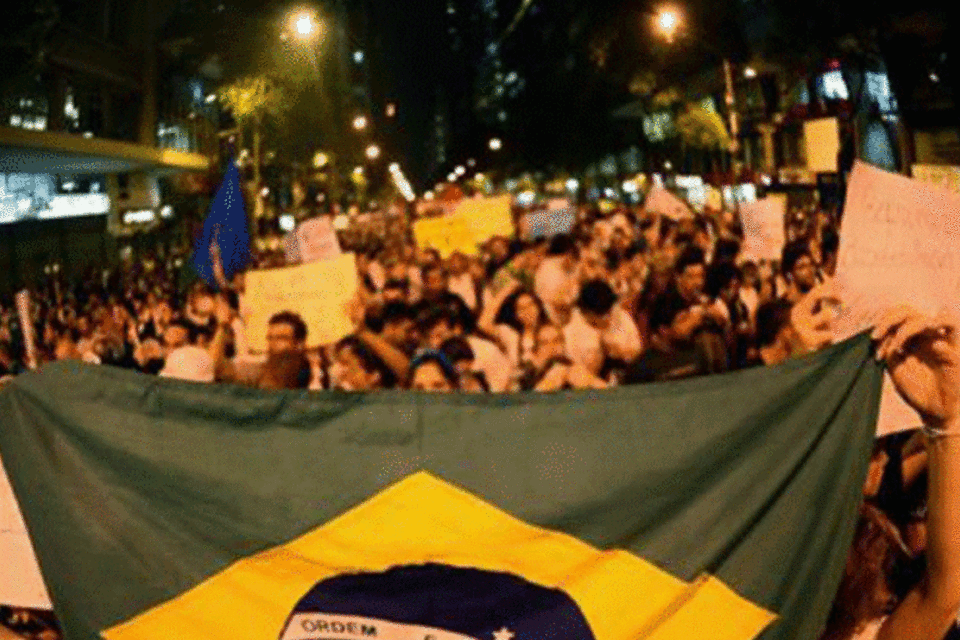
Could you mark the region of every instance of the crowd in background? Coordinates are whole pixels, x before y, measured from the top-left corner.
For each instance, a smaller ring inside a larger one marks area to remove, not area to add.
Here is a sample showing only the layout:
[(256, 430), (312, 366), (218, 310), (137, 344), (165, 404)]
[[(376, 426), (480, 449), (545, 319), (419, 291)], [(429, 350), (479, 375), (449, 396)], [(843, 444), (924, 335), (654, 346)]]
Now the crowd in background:
[[(531, 241), (514, 236), (491, 238), (476, 255), (454, 254), (444, 259), (437, 251), (414, 244), (408, 227), (405, 233), (341, 235), (345, 250), (355, 252), (360, 289), (346, 309), (355, 331), (333, 344), (308, 349), (307, 323), (294, 313), (280, 311), (269, 320), (266, 354), (251, 353), (244, 323), (246, 300), (242, 273), (211, 287), (186, 275), (190, 256), (184, 248), (156, 252), (69, 284), (64, 274), (30, 293), (35, 349), (29, 351), (12, 296), (0, 302), (0, 376), (14, 375), (51, 361), (78, 360), (195, 381), (236, 383), (266, 389), (369, 391), (394, 388), (465, 393), (602, 389), (622, 385), (671, 380), (777, 364), (827, 346), (832, 338), (829, 325), (836, 294), (832, 285), (839, 242), (837, 212), (814, 208), (791, 211), (787, 218), (787, 242), (778, 261), (758, 261), (743, 253), (743, 234), (735, 215), (715, 210), (678, 221), (626, 204), (604, 213), (595, 205), (576, 206), (577, 221), (571, 233)], [(909, 433), (878, 441), (865, 488), (861, 522), (826, 638), (847, 638), (863, 632), (862, 622), (888, 612), (924, 575), (926, 483), (926, 453), (920, 438)], [(42, 619), (7, 610), (5, 622), (22, 634), (55, 633)], [(252, 268), (280, 266), (286, 261), (277, 241), (274, 250), (256, 251)]]

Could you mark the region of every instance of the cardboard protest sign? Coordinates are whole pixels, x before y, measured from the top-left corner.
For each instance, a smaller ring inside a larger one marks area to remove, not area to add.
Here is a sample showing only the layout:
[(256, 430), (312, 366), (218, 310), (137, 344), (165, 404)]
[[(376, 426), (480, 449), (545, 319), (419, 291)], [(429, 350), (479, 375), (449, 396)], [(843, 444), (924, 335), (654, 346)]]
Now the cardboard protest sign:
[[(885, 310), (894, 304), (906, 304), (932, 316), (943, 310), (960, 313), (960, 213), (960, 195), (942, 188), (894, 174), (857, 162), (851, 174), (840, 236), (837, 277), (843, 303), (836, 329), (836, 338), (842, 339), (870, 327)], [(883, 434), (920, 426), (920, 418), (897, 396), (888, 375), (885, 384), (877, 433)]]
[(807, 168), (811, 171), (817, 173), (828, 173), (837, 172), (837, 162), (840, 144), (838, 122), (836, 118), (823, 118), (804, 122), (804, 135), (806, 152)]
[(577, 217), (571, 208), (556, 209), (539, 211), (527, 214), (522, 219), (520, 225), (525, 239), (534, 239), (570, 233), (575, 225)]
[(285, 242), (285, 247), (288, 263), (295, 263), (300, 262), (307, 263), (322, 260), (327, 260), (338, 256), (342, 253), (331, 218), (324, 216), (307, 220), (300, 224)]
[(741, 254), (746, 258), (755, 261), (764, 260), (772, 261), (780, 259), (785, 241), (784, 222), (787, 206), (787, 194), (772, 194), (764, 198), (751, 202), (744, 202), (739, 205), (739, 210), (744, 232), (744, 243)]
[(685, 202), (662, 187), (656, 187), (648, 194), (644, 204), (644, 208), (674, 220), (679, 220), (693, 217), (693, 213), (690, 208)]
[(353, 325), (347, 314), (346, 306), (356, 293), (358, 285), (355, 256), (348, 252), (332, 259), (289, 267), (251, 271), (246, 274), (246, 298), (257, 303), (245, 306), (244, 320), (251, 349), (256, 352), (265, 352), (267, 325), (271, 316), (282, 311), (297, 313), (306, 322), (308, 330), (307, 345), (313, 347), (332, 343), (353, 332)]
[(476, 254), (478, 245), (495, 236), (512, 236), (514, 232), (513, 223), (510, 211), (510, 196), (494, 198), (476, 198), (460, 201), (454, 213), (442, 217), (421, 219), (414, 223), (414, 235), (419, 245), (434, 248), (445, 258), (456, 252), (472, 255)]
[(919, 164), (913, 164), (912, 169), (913, 177), (922, 182), (935, 185), (955, 192), (960, 193), (960, 166)]
[(0, 604), (9, 606), (50, 610), (52, 606), (25, 523), (2, 462), (0, 460), (0, 556), (3, 560), (3, 569), (0, 573)]
[(511, 212), (511, 198), (510, 195), (492, 198), (475, 198), (462, 201), (453, 215), (462, 218), (470, 236), (464, 239), (474, 246), (469, 253), (476, 253), (476, 246), (496, 236), (511, 237), (514, 233), (514, 227)]
[(464, 222), (461, 218), (450, 215), (433, 218), (424, 218), (416, 221), (413, 226), (413, 231), (416, 242), (419, 246), (436, 249), (444, 257), (449, 256), (464, 244), (464, 240), (468, 235), (468, 231)]

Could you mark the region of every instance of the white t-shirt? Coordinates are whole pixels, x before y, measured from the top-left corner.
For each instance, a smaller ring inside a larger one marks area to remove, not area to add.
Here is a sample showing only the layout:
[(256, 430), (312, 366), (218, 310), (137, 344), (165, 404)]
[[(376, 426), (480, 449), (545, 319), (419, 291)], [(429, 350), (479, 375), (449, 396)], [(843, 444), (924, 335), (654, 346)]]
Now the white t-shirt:
[(507, 390), (514, 373), (514, 369), (507, 357), (496, 345), (484, 339), (468, 335), (467, 340), (475, 356), (473, 371), (484, 373), (491, 392), (501, 393)]
[(562, 265), (562, 258), (548, 258), (542, 262), (535, 275), (534, 288), (536, 294), (544, 304), (548, 314), (555, 323), (560, 320), (556, 307), (572, 304), (579, 292), (577, 281), (576, 272), (571, 273), (566, 271)]
[(639, 356), (642, 349), (642, 343), (638, 328), (627, 312), (621, 306), (613, 306), (609, 326), (602, 332), (587, 323), (579, 309), (574, 310), (570, 323), (563, 330), (568, 353), (571, 359), (595, 375), (599, 374), (605, 358), (611, 346), (624, 355), (625, 359), (631, 360)]
[(519, 367), (521, 361), (531, 361), (534, 349), (535, 341), (532, 336), (521, 337), (520, 333), (510, 326), (505, 324), (496, 324), (497, 336), (504, 347), (506, 355), (509, 360), (515, 367)]

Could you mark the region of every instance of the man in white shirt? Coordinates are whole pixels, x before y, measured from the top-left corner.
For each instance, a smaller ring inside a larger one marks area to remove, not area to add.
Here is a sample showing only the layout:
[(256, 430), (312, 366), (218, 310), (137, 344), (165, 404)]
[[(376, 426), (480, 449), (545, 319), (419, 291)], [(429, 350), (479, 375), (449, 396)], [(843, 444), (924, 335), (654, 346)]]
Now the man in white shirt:
[(534, 280), (534, 291), (544, 304), (548, 315), (553, 322), (563, 325), (568, 319), (568, 313), (577, 294), (577, 266), (578, 250), (572, 239), (567, 236), (556, 236), (551, 242), (548, 252), (548, 256), (537, 269)]
[(617, 296), (610, 286), (602, 280), (593, 280), (584, 283), (571, 319), (564, 329), (564, 333), (568, 354), (573, 361), (583, 366), (594, 375), (598, 375), (607, 359), (628, 363), (639, 357), (643, 346), (638, 328), (627, 312), (617, 304)]

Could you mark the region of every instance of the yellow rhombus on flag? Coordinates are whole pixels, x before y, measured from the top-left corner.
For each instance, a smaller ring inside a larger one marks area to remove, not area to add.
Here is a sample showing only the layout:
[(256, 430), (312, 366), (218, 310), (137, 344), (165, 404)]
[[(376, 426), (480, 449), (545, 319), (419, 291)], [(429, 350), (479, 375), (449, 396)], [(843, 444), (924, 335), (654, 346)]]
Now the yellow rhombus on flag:
[(418, 471), (338, 517), (292, 541), (240, 560), (188, 591), (102, 633), (107, 640), (194, 640), (198, 638), (241, 640), (536, 640), (575, 636), (587, 640), (751, 640), (777, 617), (743, 598), (712, 576), (703, 576), (688, 584), (629, 552), (599, 550), (568, 535), (526, 524), (476, 497), (428, 473)]

